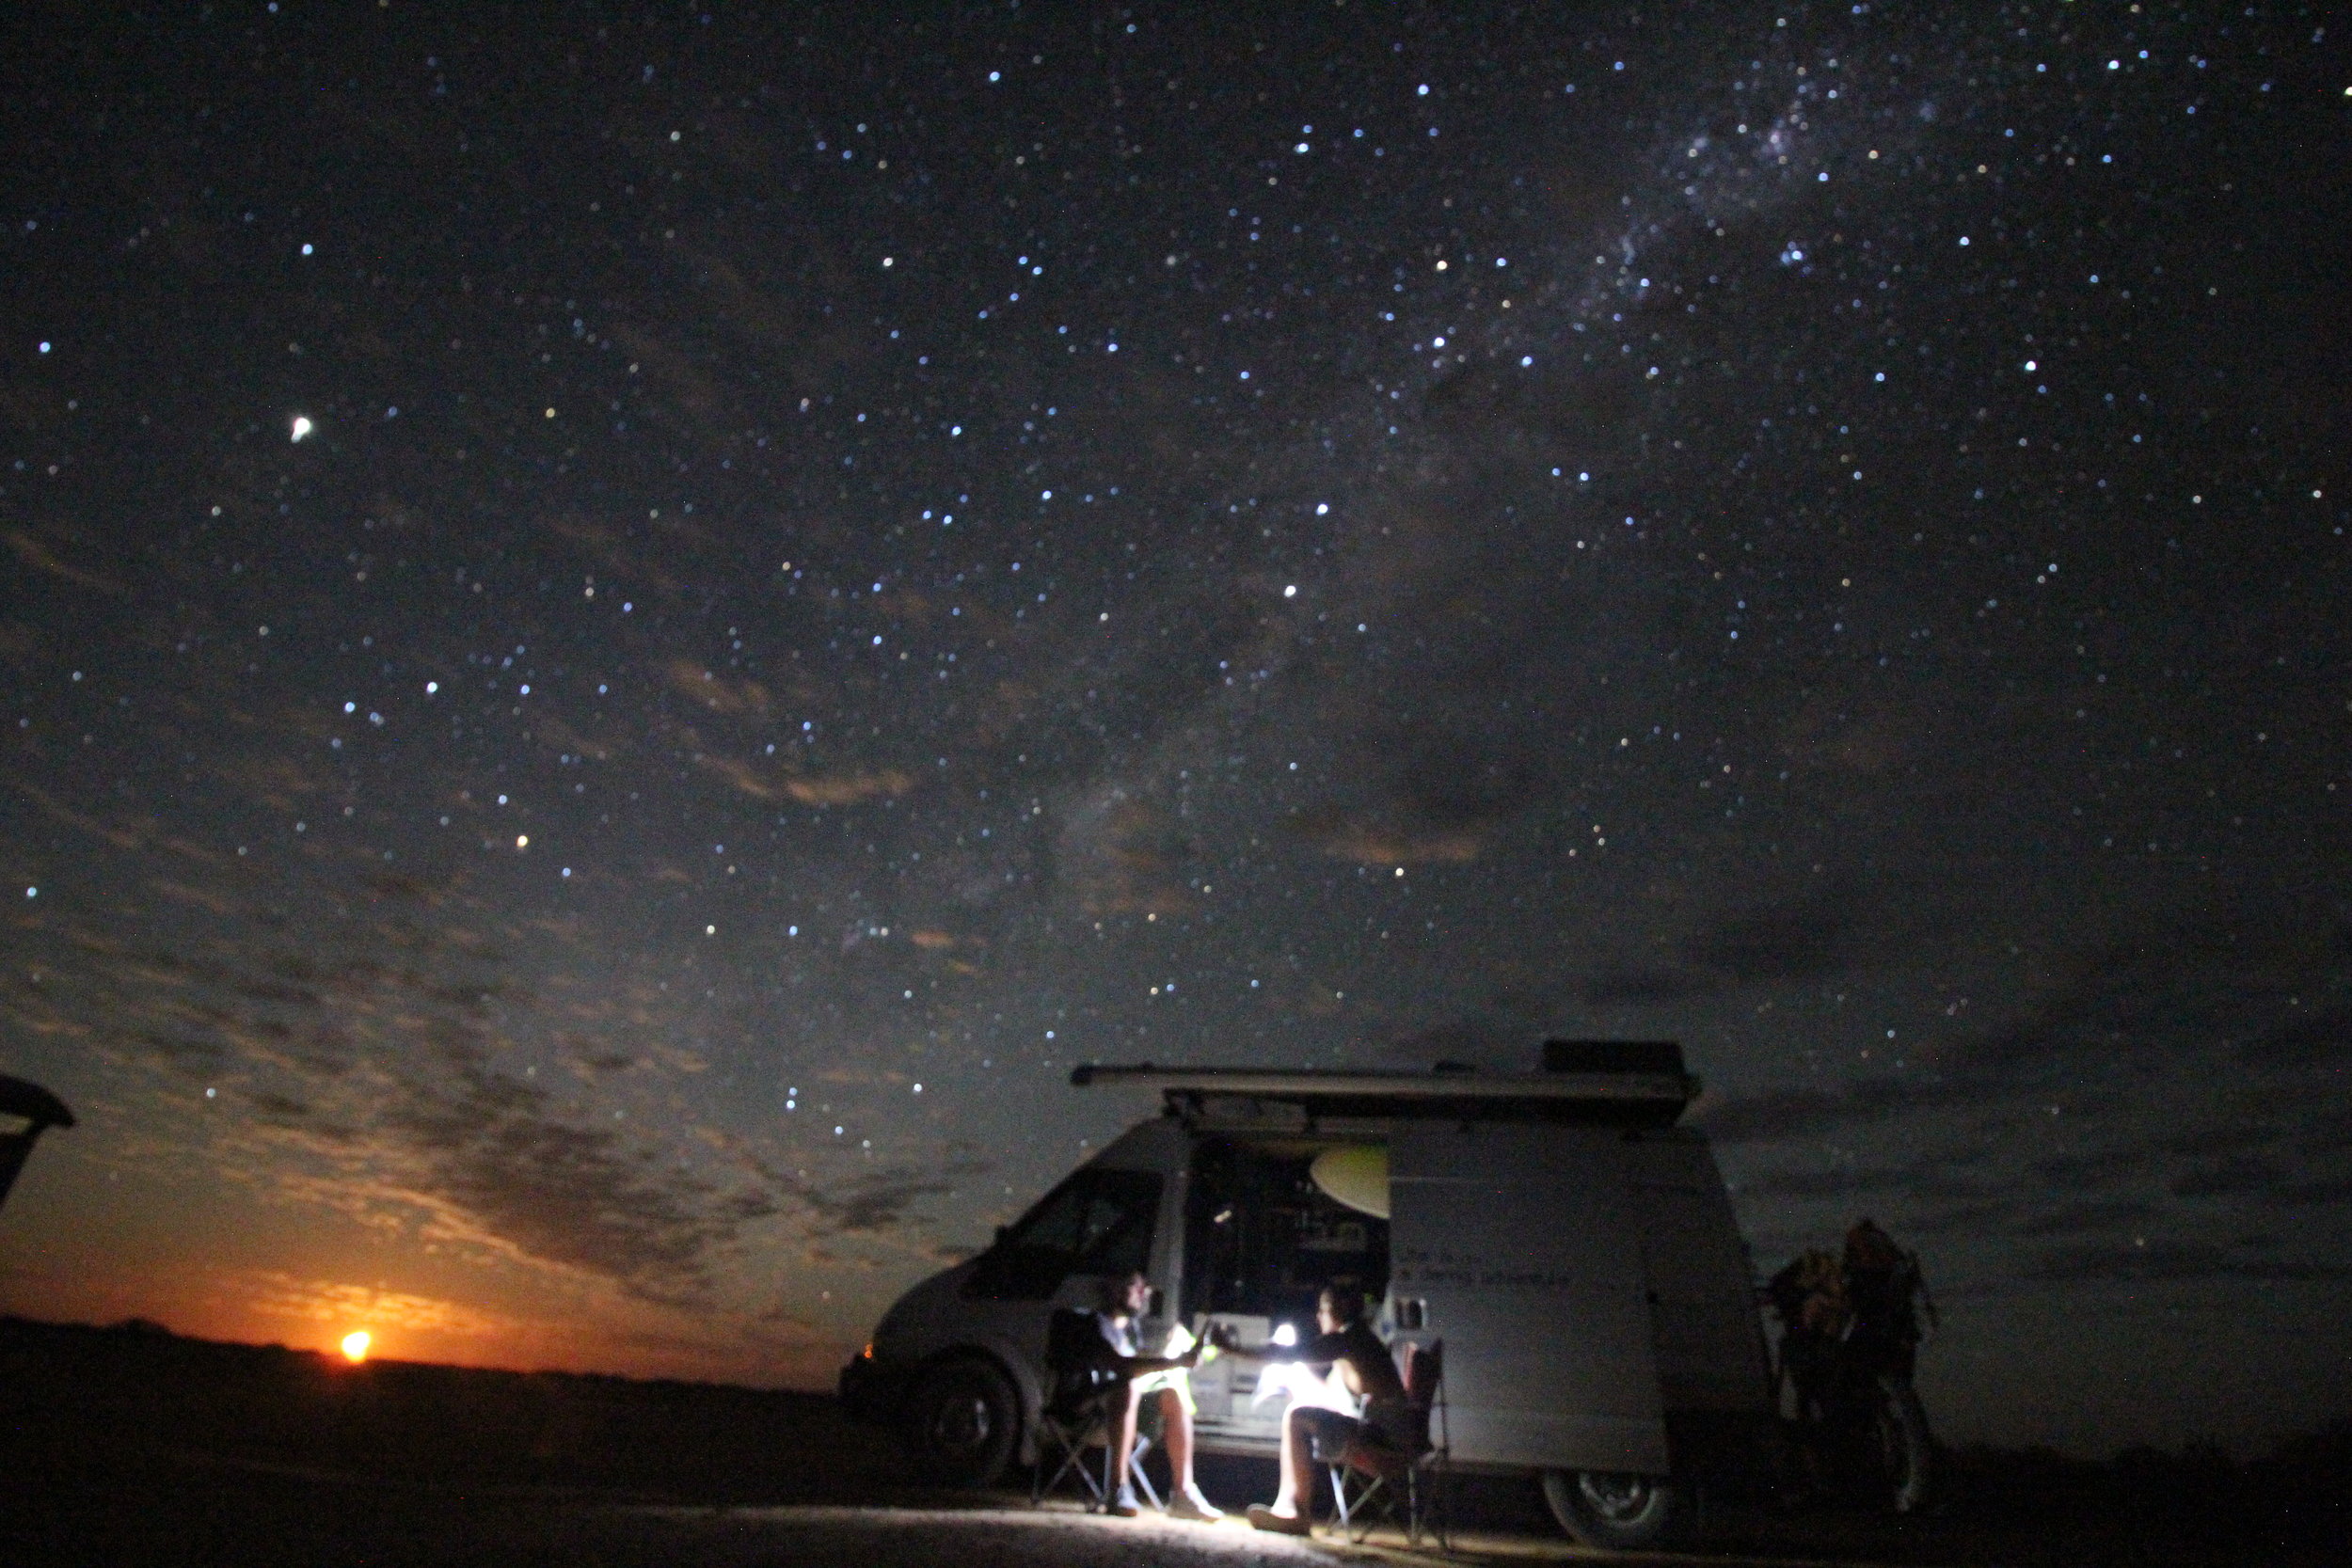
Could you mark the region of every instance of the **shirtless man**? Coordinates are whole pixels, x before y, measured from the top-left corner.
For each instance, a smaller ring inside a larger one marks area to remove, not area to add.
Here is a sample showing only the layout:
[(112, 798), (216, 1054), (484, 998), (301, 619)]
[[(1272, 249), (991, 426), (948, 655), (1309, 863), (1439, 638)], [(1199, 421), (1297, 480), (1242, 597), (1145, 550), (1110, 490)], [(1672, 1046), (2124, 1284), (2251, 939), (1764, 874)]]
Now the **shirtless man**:
[(1361, 1298), (1326, 1289), (1319, 1295), (1317, 1309), (1318, 1337), (1301, 1345), (1264, 1352), (1268, 1361), (1296, 1361), (1326, 1370), (1337, 1366), (1345, 1389), (1360, 1402), (1361, 1418), (1326, 1408), (1294, 1405), (1284, 1415), (1279, 1487), (1273, 1505), (1252, 1504), (1248, 1511), (1248, 1522), (1258, 1529), (1298, 1535), (1311, 1533), (1305, 1500), (1312, 1497), (1312, 1441), (1319, 1437), (1326, 1453), (1343, 1452), (1349, 1445), (1381, 1445), (1402, 1449), (1409, 1445), (1411, 1414), (1406, 1393), (1390, 1352), (1362, 1320)]

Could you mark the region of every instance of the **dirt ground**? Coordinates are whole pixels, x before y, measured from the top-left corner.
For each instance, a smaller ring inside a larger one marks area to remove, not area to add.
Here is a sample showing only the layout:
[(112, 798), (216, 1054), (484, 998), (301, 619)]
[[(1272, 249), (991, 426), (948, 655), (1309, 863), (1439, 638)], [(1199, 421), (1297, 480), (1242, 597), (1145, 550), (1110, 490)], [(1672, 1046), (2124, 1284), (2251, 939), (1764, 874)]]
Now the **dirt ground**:
[[(1025, 1493), (930, 1494), (882, 1488), (851, 1501), (676, 1500), (603, 1485), (573, 1486), (358, 1474), (296, 1465), (149, 1453), (94, 1465), (0, 1470), (0, 1562), (104, 1568), (995, 1568), (1016, 1564), (1051, 1568), (1279, 1568), (1279, 1564), (1454, 1563), (1509, 1568), (1591, 1561), (1740, 1568), (1764, 1564), (2016, 1565), (2315, 1563), (2343, 1560), (2324, 1552), (2154, 1550), (2136, 1535), (2109, 1529), (1989, 1530), (1963, 1518), (1899, 1523), (1851, 1514), (1731, 1513), (1719, 1518), (1708, 1544), (1694, 1553), (1608, 1557), (1573, 1546), (1516, 1490), (1464, 1497), (1448, 1551), (1428, 1544), (1412, 1553), (1389, 1530), (1360, 1547), (1337, 1539), (1327, 1524), (1311, 1542), (1261, 1534), (1233, 1518), (1212, 1527), (1152, 1516), (1122, 1521), (1083, 1512), (1069, 1498), (1032, 1509)], [(1233, 1508), (1271, 1489), (1270, 1466), (1203, 1477), (1213, 1497)], [(810, 1478), (838, 1494), (839, 1473)]]
[[(498, 1372), (400, 1363), (342, 1367), (306, 1353), (0, 1319), (0, 1564), (179, 1568), (788, 1568), (834, 1563), (879, 1567), (1178, 1568), (1407, 1560), (1393, 1534), (1365, 1547), (1157, 1518), (1107, 1520), (1060, 1499), (1033, 1510), (1025, 1492), (946, 1494), (914, 1489), (890, 1433), (852, 1423), (824, 1396), (566, 1374)], [(1768, 1496), (1711, 1506), (1705, 1546), (1690, 1556), (1618, 1557), (1614, 1562), (1790, 1563), (2182, 1568), (2352, 1562), (2352, 1427), (2262, 1467), (2188, 1455), (2096, 1466), (2034, 1454), (1958, 1455), (1948, 1501), (1924, 1517), (1898, 1519)], [(1457, 1478), (1449, 1487), (1452, 1549), (1411, 1556), (1506, 1568), (1598, 1559), (1565, 1540), (1527, 1480)], [(1203, 1458), (1200, 1481), (1229, 1510), (1271, 1496), (1271, 1463)]]
[[(197, 1464), (87, 1476), (73, 1483), (23, 1487), (20, 1478), (0, 1478), (1, 1560), (56, 1565), (160, 1568), (1237, 1568), (1446, 1561), (1510, 1568), (1596, 1559), (1552, 1532), (1487, 1528), (1455, 1532), (1449, 1552), (1428, 1543), (1411, 1554), (1394, 1531), (1380, 1531), (1361, 1545), (1340, 1540), (1327, 1524), (1312, 1541), (1253, 1532), (1236, 1515), (1212, 1526), (1149, 1515), (1119, 1520), (1082, 1511), (1066, 1498), (1033, 1509), (1024, 1495), (930, 1497), (868, 1504), (693, 1505), (635, 1501), (551, 1489), (474, 1488), (367, 1480), (296, 1469)], [(1621, 1557), (1607, 1560), (1629, 1563), (1691, 1562), (1733, 1568), (1790, 1559), (1714, 1553), (1700, 1558)]]
[(836, 1564), (871, 1568), (1207, 1568), (1211, 1565), (1330, 1563), (1330, 1549), (1239, 1528), (1182, 1524), (1163, 1519), (1113, 1520), (1064, 1507), (1032, 1511), (1025, 1504), (963, 1508), (818, 1505), (718, 1508), (612, 1502), (589, 1497), (356, 1483), (337, 1477), (215, 1473), (183, 1475), (168, 1491), (137, 1497), (87, 1493), (27, 1518), (8, 1497), (0, 1559), (31, 1564), (151, 1565), (154, 1568), (810, 1568)]

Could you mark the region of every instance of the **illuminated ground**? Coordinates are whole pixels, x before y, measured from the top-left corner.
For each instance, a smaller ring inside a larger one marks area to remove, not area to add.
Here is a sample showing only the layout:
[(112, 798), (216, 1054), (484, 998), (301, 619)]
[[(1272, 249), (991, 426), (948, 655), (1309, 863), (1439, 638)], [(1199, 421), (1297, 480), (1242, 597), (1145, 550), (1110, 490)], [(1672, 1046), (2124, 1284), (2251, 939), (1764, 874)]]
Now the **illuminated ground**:
[[(278, 1348), (215, 1344), (132, 1329), (98, 1330), (0, 1319), (0, 1562), (170, 1568), (630, 1568), (853, 1563), (862, 1568), (987, 1568), (996, 1563), (1153, 1568), (1401, 1560), (1393, 1536), (1356, 1548), (1324, 1536), (1307, 1544), (1227, 1525), (1088, 1516), (1064, 1498), (1032, 1510), (1023, 1490), (976, 1495), (916, 1491), (888, 1433), (851, 1423), (824, 1397), (729, 1387), (371, 1361), (356, 1368)], [(1953, 1456), (1948, 1503), (1927, 1517), (1903, 1521), (1771, 1497), (1711, 1508), (1707, 1550), (1671, 1560), (1717, 1562), (2183, 1568), (2342, 1562), (2352, 1497), (2352, 1430), (2241, 1468), (2194, 1455), (2069, 1469), (2050, 1455), (1982, 1452)], [(1512, 1565), (1590, 1558), (1561, 1537), (1525, 1480), (1455, 1478), (1451, 1560)], [(1271, 1494), (1271, 1465), (1208, 1457), (1200, 1479), (1214, 1501), (1233, 1509)]]
[[(210, 1565), (401, 1568), (498, 1563), (512, 1568), (595, 1563), (601, 1568), (801, 1568), (837, 1563), (872, 1568), (1197, 1568), (1419, 1560), (1519, 1564), (1595, 1558), (1559, 1537), (1479, 1530), (1455, 1535), (1450, 1554), (1428, 1545), (1410, 1555), (1391, 1532), (1354, 1545), (1325, 1530), (1311, 1542), (1263, 1534), (1232, 1519), (1212, 1527), (1160, 1518), (1111, 1519), (1063, 1504), (992, 1499), (974, 1506), (864, 1506), (691, 1507), (622, 1503), (548, 1490), (468, 1491), (358, 1481), (323, 1474), (218, 1470), (155, 1486), (162, 1477), (133, 1478), (130, 1491), (79, 1489), (24, 1513), (16, 1489), (0, 1480), (23, 1560), (59, 1564)], [(1619, 1558), (1622, 1562), (1708, 1561), (1730, 1566), (1822, 1559), (1713, 1553), (1701, 1557)]]

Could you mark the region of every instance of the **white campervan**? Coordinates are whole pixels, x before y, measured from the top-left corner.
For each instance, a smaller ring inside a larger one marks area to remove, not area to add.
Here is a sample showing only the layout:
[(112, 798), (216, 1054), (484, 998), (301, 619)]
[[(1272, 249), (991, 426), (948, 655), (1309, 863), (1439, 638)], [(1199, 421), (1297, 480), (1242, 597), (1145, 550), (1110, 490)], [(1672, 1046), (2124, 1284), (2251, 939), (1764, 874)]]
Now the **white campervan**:
[(1165, 1104), (1046, 1195), (979, 1256), (917, 1285), (891, 1307), (841, 1382), (845, 1402), (900, 1426), (934, 1477), (985, 1485), (1031, 1450), (1048, 1322), (1055, 1308), (1093, 1306), (1099, 1281), (1140, 1268), (1154, 1287), (1144, 1343), (1220, 1328), (1243, 1350), (1204, 1363), (1190, 1377), (1202, 1451), (1273, 1455), (1285, 1402), (1259, 1385), (1268, 1364), (1248, 1353), (1290, 1329), (1311, 1334), (1315, 1296), (1327, 1284), (1378, 1299), (1382, 1337), (1445, 1344), (1444, 1397), (1453, 1469), (1535, 1475), (1562, 1525), (1591, 1544), (1645, 1545), (1687, 1523), (1692, 1481), (1745, 1459), (1772, 1415), (1767, 1360), (1749, 1259), (1711, 1153), (1700, 1134), (1675, 1125), (1698, 1088), (1671, 1043), (1552, 1041), (1541, 1073), (1279, 1071), (1224, 1069), (1079, 1068), (1073, 1084), (1157, 1089)]

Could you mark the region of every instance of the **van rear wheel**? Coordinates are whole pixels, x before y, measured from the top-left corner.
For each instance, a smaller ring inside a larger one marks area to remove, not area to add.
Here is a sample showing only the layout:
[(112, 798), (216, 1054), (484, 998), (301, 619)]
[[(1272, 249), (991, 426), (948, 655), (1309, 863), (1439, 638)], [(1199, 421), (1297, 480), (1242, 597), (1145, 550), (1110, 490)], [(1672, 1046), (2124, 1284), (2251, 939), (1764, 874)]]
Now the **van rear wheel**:
[(1688, 1482), (1670, 1478), (1627, 1473), (1550, 1470), (1544, 1473), (1542, 1482), (1546, 1500), (1561, 1528), (1580, 1544), (1595, 1549), (1633, 1550), (1661, 1545), (1687, 1534), (1696, 1510)]
[(1003, 1474), (1013, 1454), (1018, 1433), (1019, 1404), (1013, 1386), (1002, 1372), (986, 1361), (965, 1358), (947, 1362), (926, 1374), (917, 1385), (907, 1408), (909, 1446), (917, 1468), (930, 1481), (946, 1486), (979, 1488), (993, 1484)]

